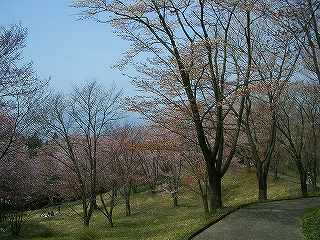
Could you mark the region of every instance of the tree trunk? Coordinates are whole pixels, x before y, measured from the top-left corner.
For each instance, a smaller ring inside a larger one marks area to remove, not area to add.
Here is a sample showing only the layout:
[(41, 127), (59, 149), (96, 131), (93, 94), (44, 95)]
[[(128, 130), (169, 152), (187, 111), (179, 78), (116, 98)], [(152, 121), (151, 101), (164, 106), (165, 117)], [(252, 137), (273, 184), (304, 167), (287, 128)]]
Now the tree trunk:
[(21, 230), (23, 219), (23, 214), (18, 212), (14, 212), (16, 213), (13, 213), (11, 219), (10, 218), (11, 224), (10, 222), (11, 233), (15, 236), (19, 236)]
[(307, 181), (307, 174), (305, 169), (302, 163), (302, 161), (300, 157), (297, 157), (295, 160), (296, 164), (299, 174), (300, 180), (300, 184), (301, 192), (303, 197), (307, 197), (308, 196)]
[(201, 180), (198, 179), (198, 185), (201, 196), (202, 201), (204, 210), (206, 216), (208, 216), (210, 212), (209, 210), (208, 199), (208, 185), (207, 180), (208, 179), (204, 180), (204, 185), (203, 183), (204, 187), (203, 185), (202, 187)]
[[(258, 178), (259, 192), (258, 200), (262, 202), (267, 200), (268, 197), (267, 192), (267, 174), (265, 174), (262, 172), (258, 172), (257, 177)], [(261, 168), (259, 171), (263, 171)]]
[(303, 197), (307, 197), (308, 195), (307, 180), (306, 173), (301, 173), (300, 176), (300, 184), (301, 192)]
[(273, 178), (274, 181), (278, 181), (279, 180), (278, 171), (279, 163), (279, 159), (276, 157), (273, 162), (273, 169), (274, 173)]
[(178, 207), (178, 197), (176, 192), (174, 192), (172, 193), (173, 207)]
[(202, 197), (203, 206), (205, 214), (205, 215), (209, 215), (209, 211), (208, 198), (207, 194), (203, 194)]
[(88, 216), (84, 216), (83, 221), (84, 226), (89, 227), (90, 222), (90, 218)]
[(222, 190), (221, 183), (221, 177), (216, 174), (209, 174), (209, 183), (211, 191), (210, 202), (210, 207), (212, 212), (217, 209), (222, 208), (222, 197), (221, 188)]
[(100, 192), (100, 199), (102, 204), (103, 210), (100, 209), (104, 216), (106, 216), (110, 225), (110, 227), (114, 227), (113, 218), (113, 212), (115, 201), (116, 193), (115, 186), (113, 186), (109, 209), (109, 211), (106, 204), (103, 198), (103, 196)]
[(126, 211), (126, 216), (131, 216), (131, 210), (130, 199), (130, 195), (127, 195), (125, 199)]
[(150, 190), (151, 188), (151, 193), (155, 194), (156, 192), (156, 184), (151, 183), (150, 185), (149, 183)]
[(277, 166), (274, 170), (274, 174), (273, 179), (274, 181), (278, 181), (279, 179), (278, 173), (278, 169)]
[(109, 220), (110, 227), (114, 227), (113, 219), (112, 214), (111, 212), (109, 217), (108, 218), (108, 222)]
[(132, 191), (133, 193), (137, 193), (138, 191), (137, 190), (137, 186), (138, 185), (134, 184), (132, 186)]
[[(312, 187), (314, 192), (318, 191), (317, 183), (318, 179), (318, 158), (317, 154), (318, 150), (318, 137), (316, 133), (315, 123), (313, 120), (312, 127), (312, 140), (313, 138), (312, 145)], [(320, 44), (320, 39), (320, 35), (318, 35), (319, 38), (316, 39), (319, 40), (318, 44)], [(320, 79), (319, 82), (320, 84)], [(316, 24), (315, 22), (314, 24)], [(314, 15), (313, 16), (314, 18)], [(319, 46), (320, 48), (320, 45)]]
[(131, 191), (131, 185), (132, 187), (131, 183), (128, 183), (123, 186), (123, 191), (122, 196), (124, 197), (125, 203), (126, 212), (126, 216), (130, 216), (131, 214), (131, 207), (130, 203)]
[(130, 191), (129, 191), (125, 193), (125, 200), (126, 212), (126, 216), (131, 216), (131, 212), (130, 197)]
[(95, 194), (92, 198), (92, 203), (94, 211), (95, 210), (99, 209), (98, 208), (96, 197)]
[(317, 164), (317, 160), (315, 159), (313, 160), (312, 175), (312, 188), (314, 192), (318, 190), (317, 185), (317, 180), (318, 176), (317, 167), (318, 169)]
[(96, 200), (96, 196), (91, 196), (90, 198), (90, 202), (88, 203), (86, 198), (82, 199), (83, 209), (83, 222), (85, 226), (89, 226), (90, 222), (94, 209), (95, 206), (97, 205)]
[(88, 207), (87, 200), (83, 195), (82, 197), (82, 204), (83, 210), (82, 208), (83, 212), (83, 222), (84, 226), (89, 226), (90, 220), (90, 218), (88, 214)]

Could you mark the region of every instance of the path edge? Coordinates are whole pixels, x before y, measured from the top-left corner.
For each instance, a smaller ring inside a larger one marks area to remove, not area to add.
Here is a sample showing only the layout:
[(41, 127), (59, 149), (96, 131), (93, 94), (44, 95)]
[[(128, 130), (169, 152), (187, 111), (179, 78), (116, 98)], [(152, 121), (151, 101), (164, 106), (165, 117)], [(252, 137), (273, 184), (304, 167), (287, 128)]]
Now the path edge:
[(225, 218), (226, 217), (241, 209), (252, 205), (261, 203), (278, 202), (292, 200), (306, 199), (313, 198), (319, 198), (320, 196), (320, 195), (316, 194), (318, 195), (313, 195), (304, 197), (302, 196), (277, 199), (273, 199), (262, 202), (256, 201), (248, 203), (242, 204), (238, 206), (226, 213), (222, 215), (198, 229), (194, 230), (190, 235), (187, 235), (185, 239), (188, 240), (192, 240), (193, 238), (201, 233), (213, 225), (219, 222)]

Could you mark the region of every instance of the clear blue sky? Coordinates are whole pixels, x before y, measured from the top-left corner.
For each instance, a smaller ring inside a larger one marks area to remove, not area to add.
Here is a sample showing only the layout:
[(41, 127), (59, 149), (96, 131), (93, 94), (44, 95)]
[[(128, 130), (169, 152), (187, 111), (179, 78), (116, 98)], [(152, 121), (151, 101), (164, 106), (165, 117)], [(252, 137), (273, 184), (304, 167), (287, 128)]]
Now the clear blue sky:
[(39, 77), (44, 78), (51, 76), (51, 87), (64, 92), (70, 91), (75, 84), (80, 84), (85, 81), (96, 80), (104, 85), (108, 86), (114, 81), (119, 88), (123, 88), (126, 94), (133, 95), (134, 91), (128, 79), (117, 69), (111, 69), (112, 65), (121, 58), (121, 53), (128, 47), (128, 43), (122, 40), (113, 33), (111, 27), (105, 24), (100, 24), (89, 20), (83, 21), (77, 21), (75, 15), (78, 11), (70, 7), (71, 0), (0, 0), (0, 25), (18, 24), (19, 22), (28, 29), (28, 33), (27, 46), (24, 52), (25, 58), (33, 61)]

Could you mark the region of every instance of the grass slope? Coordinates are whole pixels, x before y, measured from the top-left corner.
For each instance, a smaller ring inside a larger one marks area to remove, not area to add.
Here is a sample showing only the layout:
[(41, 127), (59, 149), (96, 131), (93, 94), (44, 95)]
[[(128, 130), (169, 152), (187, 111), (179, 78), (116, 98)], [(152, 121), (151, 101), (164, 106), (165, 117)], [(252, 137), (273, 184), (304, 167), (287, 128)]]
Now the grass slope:
[[(181, 240), (185, 239), (196, 229), (200, 228), (221, 214), (241, 204), (256, 201), (257, 197), (257, 185), (254, 171), (239, 169), (227, 173), (223, 180), (223, 184), (224, 202), (225, 208), (219, 211), (214, 215), (207, 219), (204, 215), (200, 198), (191, 191), (187, 189), (183, 189), (179, 198), (179, 207), (172, 209), (170, 196), (147, 192), (139, 193), (134, 195), (132, 201), (133, 214), (129, 217), (125, 217), (123, 204), (116, 206), (114, 216), (115, 228), (110, 228), (104, 217), (98, 212), (96, 212), (89, 230), (83, 229), (81, 218), (72, 210), (66, 205), (62, 207), (62, 214), (49, 219), (39, 218), (40, 210), (30, 213), (32, 216), (28, 222), (23, 226), (22, 233), (22, 239), (35, 240), (63, 240), (78, 239), (82, 240), (101, 239), (116, 240), (114, 239), (129, 240), (141, 239), (150, 240)], [(280, 180), (275, 183), (270, 178), (269, 185), (269, 198), (273, 199), (299, 195), (299, 186), (295, 184)], [(80, 211), (82, 207), (76, 203), (72, 203), (75, 210)], [(15, 239), (0, 233), (0, 239)]]
[(319, 240), (320, 238), (320, 208), (316, 209), (314, 209), (306, 214), (303, 219), (303, 225), (302, 223), (303, 228), (303, 232), (306, 240)]

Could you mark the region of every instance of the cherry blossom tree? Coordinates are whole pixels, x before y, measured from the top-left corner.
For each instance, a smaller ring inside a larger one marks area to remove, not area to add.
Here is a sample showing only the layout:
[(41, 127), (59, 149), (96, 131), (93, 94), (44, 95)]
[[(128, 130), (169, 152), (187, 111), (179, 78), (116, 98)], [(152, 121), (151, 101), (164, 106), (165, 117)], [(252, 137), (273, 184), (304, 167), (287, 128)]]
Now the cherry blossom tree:
[(44, 107), (39, 118), (44, 127), (48, 128), (48, 133), (51, 137), (50, 140), (57, 150), (52, 157), (63, 164), (75, 175), (82, 202), (83, 210), (83, 219), (84, 225), (88, 226), (92, 215), (97, 206), (96, 200), (97, 188), (97, 162), (100, 143), (101, 139), (111, 131), (113, 126), (119, 118), (120, 100), (120, 93), (113, 88), (106, 90), (95, 82), (87, 84), (81, 88), (75, 88), (72, 94), (66, 97), (60, 95), (54, 96), (49, 101)]
[(277, 126), (281, 134), (279, 139), (295, 163), (299, 174), (300, 180), (301, 192), (303, 196), (308, 196), (307, 181), (308, 177), (310, 177), (313, 184), (313, 188), (316, 189), (317, 180), (317, 176), (319, 169), (318, 149), (319, 141), (318, 143), (319, 133), (319, 87), (313, 84), (297, 83), (292, 83), (289, 87), (287, 94), (283, 99), (281, 110)]

